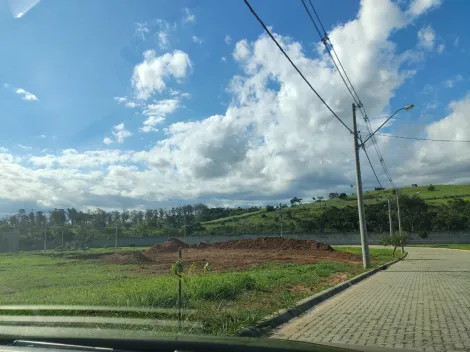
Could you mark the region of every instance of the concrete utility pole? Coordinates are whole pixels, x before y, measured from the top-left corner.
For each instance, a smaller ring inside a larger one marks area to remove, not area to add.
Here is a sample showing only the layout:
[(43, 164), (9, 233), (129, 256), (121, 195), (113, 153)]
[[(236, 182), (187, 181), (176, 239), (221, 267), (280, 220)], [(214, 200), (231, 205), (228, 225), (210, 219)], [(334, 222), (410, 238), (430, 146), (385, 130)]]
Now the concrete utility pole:
[(359, 220), (361, 243), (362, 254), (363, 260), (363, 264), (364, 268), (368, 268), (370, 265), (370, 261), (368, 243), (365, 213), (364, 205), (363, 201), (362, 182), (360, 165), (359, 150), (359, 137), (357, 129), (356, 114), (356, 106), (353, 102), (352, 106), (353, 114), (353, 129), (354, 153), (356, 172), (356, 182), (357, 196), (359, 216)]
[(394, 235), (393, 234), (392, 220), (391, 213), (391, 208), (390, 199), (388, 198), (387, 200), (388, 204), (388, 208), (389, 222), (390, 232), (390, 236)]
[(118, 226), (116, 221), (115, 232), (115, 250), (117, 250), (118, 238)]
[(402, 232), (401, 222), (401, 218), (400, 209), (399, 198), (398, 189), (396, 189), (397, 203), (397, 212), (398, 220), (399, 232), (400, 236)]
[(184, 241), (186, 241), (186, 236), (187, 232), (186, 227), (186, 214), (184, 214)]

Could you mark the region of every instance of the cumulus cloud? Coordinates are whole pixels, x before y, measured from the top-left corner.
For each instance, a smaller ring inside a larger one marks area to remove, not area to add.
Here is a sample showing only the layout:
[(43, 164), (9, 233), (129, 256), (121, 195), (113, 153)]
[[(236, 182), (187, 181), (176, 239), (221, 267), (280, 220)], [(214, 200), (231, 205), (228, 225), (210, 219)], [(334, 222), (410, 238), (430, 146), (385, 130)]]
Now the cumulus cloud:
[[(106, 206), (127, 203), (163, 202), (170, 197), (175, 202), (186, 200), (237, 204), (274, 201), (294, 196), (309, 197), (347, 188), (355, 181), (350, 135), (312, 93), (268, 37), (264, 34), (252, 41), (245, 39), (236, 43), (232, 54), (240, 68), (240, 73), (231, 80), (228, 91), (232, 99), (226, 111), (198, 121), (173, 123), (165, 128), (165, 137), (148, 150), (134, 151), (98, 151), (83, 153), (68, 151), (56, 156), (31, 157), (32, 169), (21, 165), (11, 156), (0, 154), (0, 168), (6, 180), (0, 184), (1, 193), (10, 199), (35, 199), (50, 206), (64, 204)], [(398, 88), (415, 72), (409, 68), (411, 57), (405, 52), (398, 52), (397, 47), (390, 39), (391, 34), (403, 28), (419, 15), (430, 9), (429, 1), (414, 1), (409, 9), (403, 10), (392, 1), (363, 0), (357, 18), (336, 27), (329, 33), (342, 62), (371, 116), (380, 116), (388, 112), (390, 100)], [(276, 37), (292, 59), (342, 119), (350, 126), (351, 99), (336, 72), (332, 70), (329, 57), (322, 52), (312, 56), (310, 51), (292, 38), (275, 33)], [(167, 79), (184, 79), (190, 67), (189, 57), (183, 52), (158, 56), (153, 52), (147, 52), (142, 63), (135, 67), (132, 84), (139, 99), (149, 99), (154, 93), (165, 91)], [(418, 165), (431, 172), (442, 158), (430, 159), (428, 148), (410, 155), (410, 164), (402, 160), (409, 155), (400, 147), (383, 138), (379, 142), (393, 176), (399, 182), (408, 182), (409, 175), (425, 175)], [(452, 114), (440, 121), (438, 127), (429, 126), (426, 134), (430, 136), (441, 128), (447, 129), (449, 136), (458, 137), (457, 125), (464, 123), (464, 112), (470, 108), (470, 98), (451, 104)], [(174, 111), (179, 105), (168, 100), (146, 103), (144, 112), (149, 128), (156, 128), (164, 116)], [(363, 166), (365, 188), (376, 186), (373, 174)], [(469, 166), (468, 151), (461, 150), (459, 162)], [(125, 131), (124, 123), (113, 128), (113, 135), (117, 142), (119, 137), (114, 134)], [(462, 125), (465, 134), (469, 130), (468, 122)], [(448, 164), (454, 159), (446, 154)]]
[(418, 45), (428, 50), (433, 50), (435, 45), (436, 35), (434, 30), (431, 26), (427, 26), (422, 28), (418, 31), (417, 37), (418, 35)]
[(124, 123), (121, 123), (113, 127), (112, 132), (116, 142), (119, 143), (123, 143), (125, 139), (126, 139), (131, 136), (132, 136), (132, 133), (129, 131), (125, 129)]
[(114, 142), (110, 137), (106, 137), (103, 139), (103, 143), (107, 145), (112, 144)]
[(144, 53), (144, 61), (136, 66), (135, 66), (132, 78), (132, 84), (135, 90), (136, 96), (139, 99), (146, 100), (155, 92), (162, 92), (166, 87), (166, 80), (173, 78), (180, 79), (185, 77), (191, 67), (191, 63), (188, 54), (180, 50), (176, 50), (171, 53), (166, 53), (161, 56), (156, 56), (155, 51), (149, 50)]
[(409, 8), (408, 13), (413, 16), (417, 16), (422, 14), (431, 9), (437, 7), (441, 4), (441, 0), (412, 0), (412, 1)]
[(124, 106), (129, 108), (133, 108), (137, 107), (137, 103), (128, 99), (128, 97), (114, 97), (114, 100), (119, 104), (124, 104)]
[(146, 133), (151, 132), (156, 132), (159, 130), (155, 126), (158, 124), (162, 123), (167, 115), (172, 113), (177, 110), (180, 106), (180, 101), (177, 99), (167, 99), (165, 100), (157, 101), (151, 104), (148, 104), (141, 114), (147, 116), (147, 117), (139, 131)]
[(23, 100), (30, 101), (35, 101), (39, 100), (36, 95), (25, 90), (21, 88), (16, 89), (16, 94), (20, 95)]
[(145, 133), (152, 132), (156, 132), (160, 130), (154, 126), (158, 125), (166, 119), (162, 116), (155, 116), (151, 115), (144, 121), (143, 126), (138, 130)]

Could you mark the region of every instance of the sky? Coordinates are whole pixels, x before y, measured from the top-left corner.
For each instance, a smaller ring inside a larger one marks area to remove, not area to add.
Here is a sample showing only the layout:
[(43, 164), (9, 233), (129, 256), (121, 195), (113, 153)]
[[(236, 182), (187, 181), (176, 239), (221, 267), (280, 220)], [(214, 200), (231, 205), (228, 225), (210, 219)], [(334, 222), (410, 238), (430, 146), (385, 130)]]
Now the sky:
[[(242, 0), (178, 0), (170, 1), (128, 0), (0, 0), (0, 41), (3, 55), (0, 64), (0, 213), (26, 209), (76, 208), (133, 209), (203, 203), (215, 206), (244, 206), (277, 204), (296, 196), (306, 200), (332, 192), (354, 193), (355, 181), (352, 134), (331, 114), (301, 78), (256, 21)], [(415, 104), (414, 110), (401, 111), (382, 128), (381, 134), (434, 139), (470, 140), (470, 108), (468, 14), (470, 3), (462, 0), (399, 0), (325, 1), (312, 0), (332, 43), (375, 128), (394, 112), (407, 104)], [(249, 1), (315, 89), (349, 128), (352, 124), (352, 100), (299, 0)], [(415, 184), (470, 183), (470, 143), (448, 143), (375, 137), (394, 183), (400, 186)], [(366, 190), (379, 186), (364, 153), (360, 152), (364, 186)], [(390, 187), (372, 143), (365, 146), (382, 185)], [(362, 136), (368, 136), (361, 114), (357, 122)]]

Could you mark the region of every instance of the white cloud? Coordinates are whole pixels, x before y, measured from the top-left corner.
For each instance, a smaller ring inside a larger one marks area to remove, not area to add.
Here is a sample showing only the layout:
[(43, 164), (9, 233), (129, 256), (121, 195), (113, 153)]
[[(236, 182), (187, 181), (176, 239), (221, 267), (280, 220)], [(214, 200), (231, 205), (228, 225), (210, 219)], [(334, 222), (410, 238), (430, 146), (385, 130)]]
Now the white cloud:
[(145, 133), (152, 132), (156, 132), (159, 130), (155, 126), (163, 122), (166, 119), (162, 116), (155, 116), (151, 115), (144, 121), (143, 126), (138, 130)]
[[(238, 41), (233, 54), (240, 67), (240, 74), (232, 78), (228, 91), (232, 99), (225, 113), (208, 117), (199, 121), (173, 123), (165, 128), (165, 138), (148, 150), (126, 152), (109, 150), (80, 152), (73, 150), (63, 151), (59, 156), (49, 155), (29, 158), (33, 168), (22, 166), (10, 155), (0, 154), (0, 193), (9, 200), (33, 200), (50, 207), (72, 205), (76, 206), (127, 207), (158, 202), (160, 206), (170, 199), (174, 202), (202, 201), (227, 204), (274, 202), (294, 196), (305, 197), (343, 189), (354, 183), (353, 161), (349, 135), (316, 98), (268, 37), (263, 35), (253, 40)], [(409, 67), (412, 57), (408, 52), (400, 52), (389, 36), (403, 28), (415, 18), (413, 14), (425, 13), (425, 7), (416, 5), (414, 10), (402, 10), (394, 2), (383, 0), (377, 7), (377, 0), (363, 0), (357, 17), (332, 29), (330, 37), (342, 62), (371, 116), (380, 116), (388, 112), (391, 98), (413, 72)], [(302, 71), (344, 121), (350, 126), (351, 99), (337, 73), (333, 71), (327, 54), (312, 58), (310, 50), (291, 38), (274, 33), (276, 37)], [(175, 53), (164, 58), (153, 53), (146, 56), (144, 62), (135, 67), (132, 83), (137, 95), (148, 100), (155, 92), (165, 91), (168, 78), (184, 78), (190, 65), (178, 72), (169, 64)], [(378, 140), (385, 159), (396, 181), (409, 183), (407, 177), (427, 175), (412, 163), (421, 164), (434, 177), (434, 168), (440, 168), (439, 161), (430, 158), (428, 149), (415, 154), (384, 138)], [(451, 107), (454, 111), (438, 127), (448, 131), (447, 135), (456, 137), (460, 126), (464, 138), (470, 127), (464, 118), (470, 107), (470, 97), (467, 103), (455, 102)], [(148, 105), (144, 113), (152, 129), (164, 122), (162, 118), (176, 109), (175, 104), (160, 100)], [(469, 153), (460, 145), (460, 158), (454, 161), (448, 149), (444, 157), (458, 176), (458, 165), (468, 174)], [(374, 175), (364, 166), (363, 179), (366, 188), (375, 186)], [(125, 131), (124, 124), (119, 124), (112, 132)], [(430, 136), (439, 129), (431, 125), (427, 130)], [(452, 180), (453, 174), (445, 173), (440, 179)], [(175, 100), (182, 95), (169, 90)], [(403, 161), (411, 152), (410, 165)], [(371, 155), (373, 163), (379, 164), (375, 157)], [(365, 126), (359, 121), (361, 131)]]
[(17, 147), (24, 150), (31, 150), (32, 148), (31, 146), (27, 146), (22, 144), (17, 144)]
[(418, 32), (418, 45), (430, 51), (434, 49), (434, 48), (436, 37), (434, 29), (430, 26), (428, 26), (421, 28)]
[(192, 36), (192, 41), (197, 44), (202, 44), (203, 42), (204, 41), (200, 38), (196, 36)]
[(135, 102), (131, 101), (125, 103), (125, 107), (131, 108), (135, 108), (137, 105)]
[(221, 56), (221, 61), (224, 62), (226, 62), (227, 59), (224, 55), (222, 58)]
[(113, 127), (112, 132), (116, 142), (121, 144), (122, 142), (123, 144), (124, 140), (133, 135), (132, 134), (130, 131), (129, 131), (125, 129), (124, 123), (121, 123)]
[(39, 100), (36, 95), (33, 94), (21, 88), (19, 88), (15, 90), (16, 94), (20, 95), (23, 100), (30, 101), (35, 101)]
[[(465, 183), (470, 183), (470, 155), (469, 144), (463, 143), (416, 142), (413, 149), (413, 154), (405, 164), (398, 172), (405, 181), (412, 177), (420, 183), (458, 182)], [(450, 114), (442, 119), (431, 123), (425, 129), (425, 137), (432, 139), (470, 140), (470, 121), (468, 118), (468, 111), (470, 111), (470, 95), (469, 95), (458, 101), (454, 101), (449, 104)]]
[(156, 56), (155, 52), (151, 50), (144, 52), (144, 61), (141, 63), (135, 66), (132, 78), (132, 82), (137, 98), (145, 100), (149, 98), (154, 92), (162, 92), (166, 87), (166, 80), (170, 78), (184, 78), (191, 67), (191, 62), (188, 55), (184, 51), (176, 50), (171, 53), (166, 53), (161, 56)]
[(9, 151), (9, 149), (4, 147), (0, 147), (0, 152), (5, 153)]
[(127, 97), (114, 97), (114, 100), (118, 102), (119, 103), (125, 103), (127, 101)]
[(409, 15), (415, 16), (420, 15), (429, 10), (433, 8), (437, 7), (441, 4), (441, 0), (413, 0), (410, 5), (408, 12)]
[(143, 114), (148, 116), (153, 115), (157, 115), (166, 116), (166, 115), (174, 112), (180, 105), (179, 100), (175, 99), (168, 99), (164, 100), (158, 101), (152, 104), (146, 105), (148, 106), (144, 109)]
[(134, 108), (138, 106), (139, 105), (135, 102), (128, 99), (128, 97), (114, 97), (114, 100), (118, 102), (118, 104), (124, 104), (125, 107), (130, 108)]
[(135, 34), (141, 38), (143, 40), (145, 40), (147, 37), (149, 33), (149, 29), (147, 23), (136, 23), (136, 27)]
[(236, 43), (234, 53), (233, 51), (233, 56), (235, 60), (240, 61), (244, 60), (248, 58), (250, 54), (250, 49), (247, 40), (244, 39)]
[(457, 36), (454, 41), (454, 46), (457, 47), (459, 46), (460, 37), (458, 36)]
[(168, 99), (155, 102), (152, 104), (147, 105), (147, 107), (143, 110), (142, 114), (147, 116), (148, 118), (144, 121), (143, 126), (138, 131), (145, 132), (155, 132), (159, 130), (155, 126), (158, 124), (162, 123), (167, 115), (172, 113), (180, 107), (180, 103), (178, 99)]
[(459, 74), (452, 78), (445, 81), (444, 83), (446, 88), (453, 88), (455, 84), (455, 83), (459, 82), (463, 80), (463, 77)]
[(113, 141), (110, 137), (106, 137), (103, 139), (103, 143), (107, 145), (109, 145), (113, 143)]
[(224, 39), (225, 44), (230, 45), (232, 41), (232, 38), (228, 35), (226, 35)]
[(440, 44), (437, 49), (438, 53), (442, 53), (445, 49), (445, 46), (442, 44)]
[(196, 21), (196, 17), (191, 12), (189, 8), (183, 8), (183, 23), (195, 22)]

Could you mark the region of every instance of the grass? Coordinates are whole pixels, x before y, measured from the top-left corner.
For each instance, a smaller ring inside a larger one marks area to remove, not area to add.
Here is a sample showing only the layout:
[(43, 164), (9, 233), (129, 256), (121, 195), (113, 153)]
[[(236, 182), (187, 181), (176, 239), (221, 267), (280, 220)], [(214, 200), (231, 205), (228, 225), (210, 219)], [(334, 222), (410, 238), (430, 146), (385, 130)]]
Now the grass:
[[(257, 212), (249, 213), (236, 216), (222, 218), (208, 222), (203, 223), (207, 234), (228, 233), (226, 232), (241, 233), (247, 233), (278, 232), (280, 227), (279, 222), (279, 211), (268, 212), (264, 209)], [(348, 206), (357, 207), (357, 199), (355, 195), (350, 192), (355, 189), (348, 187), (343, 191), (349, 195), (346, 199), (328, 199), (321, 202), (312, 202), (284, 209), (284, 230), (295, 232), (297, 221), (310, 220), (323, 211), (331, 207), (342, 208)], [(435, 191), (428, 191), (429, 185), (415, 187), (404, 187), (400, 189), (401, 194), (405, 194), (409, 196), (417, 195), (430, 204), (444, 204), (454, 197), (470, 200), (470, 185), (434, 185)], [(387, 198), (394, 195), (393, 189), (387, 189), (383, 191), (372, 190), (364, 192), (364, 204), (369, 205), (376, 204), (378, 200), (383, 201)]]
[[(0, 254), (0, 305), (16, 304), (77, 305), (91, 305), (175, 308), (177, 300), (177, 278), (170, 275), (131, 274), (130, 269), (136, 269), (138, 265), (104, 265), (100, 261), (71, 259), (52, 252)], [(267, 263), (242, 272), (227, 272), (188, 276), (183, 280), (184, 307), (196, 310), (195, 314), (187, 319), (201, 322), (203, 326), (199, 333), (225, 335), (231, 335), (279, 309), (292, 306), (299, 300), (322, 290), (337, 283), (337, 278), (346, 279), (363, 272), (362, 266), (358, 264), (331, 262), (320, 262), (315, 264), (301, 265), (292, 263), (282, 264)], [(391, 251), (386, 249), (371, 249), (371, 255), (375, 257), (377, 265), (391, 260)], [(103, 253), (106, 249), (96, 249), (82, 254), (91, 256), (97, 253)], [(355, 253), (360, 249), (356, 248), (342, 247), (344, 251)], [(160, 318), (176, 319), (176, 315), (166, 316)], [(123, 312), (115, 312), (113, 316), (123, 316)], [(59, 311), (50, 314), (71, 314)]]
[(435, 245), (429, 244), (431, 245), (413, 245), (411, 246), (420, 247), (441, 248), (455, 249), (466, 250), (470, 250), (470, 244), (455, 244), (439, 245)]

